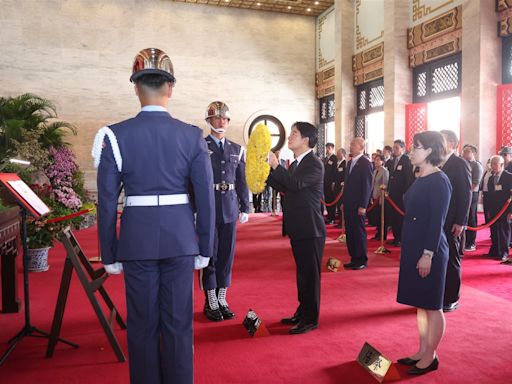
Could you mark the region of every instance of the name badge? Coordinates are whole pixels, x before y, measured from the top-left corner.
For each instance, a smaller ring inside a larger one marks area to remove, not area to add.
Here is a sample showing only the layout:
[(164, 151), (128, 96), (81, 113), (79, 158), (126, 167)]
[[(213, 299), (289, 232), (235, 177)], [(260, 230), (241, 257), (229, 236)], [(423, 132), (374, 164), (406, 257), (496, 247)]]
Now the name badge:
[(501, 191), (502, 189), (502, 185), (496, 185), (495, 187), (495, 191)]
[(328, 161), (328, 165), (332, 165), (334, 163), (332, 161)]
[(396, 169), (396, 170), (400, 170), (398, 171), (402, 170), (402, 165), (398, 165)]
[(338, 172), (343, 172), (344, 170), (344, 168), (338, 168)]

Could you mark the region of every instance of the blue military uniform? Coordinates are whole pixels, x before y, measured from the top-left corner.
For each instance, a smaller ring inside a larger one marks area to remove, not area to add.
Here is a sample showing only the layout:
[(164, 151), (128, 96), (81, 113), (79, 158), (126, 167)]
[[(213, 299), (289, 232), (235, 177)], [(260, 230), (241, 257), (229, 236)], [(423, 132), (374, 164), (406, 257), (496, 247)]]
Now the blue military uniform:
[[(128, 318), (128, 340), (131, 383), (193, 383), (193, 342), (192, 325), (193, 303), (192, 291), (194, 256), (199, 254), (211, 258), (213, 251), (214, 208), (213, 180), (208, 151), (200, 129), (175, 119), (163, 107), (151, 106), (144, 108), (136, 117), (102, 129), (96, 139), (96, 158), (98, 165), (98, 223), (103, 264), (122, 262), (124, 267)], [(119, 241), (116, 232), (118, 196), (122, 187), (127, 197), (121, 220)], [(190, 183), (194, 187), (196, 220), (187, 194)]]
[(205, 290), (231, 286), (231, 273), (234, 256), (236, 233), (236, 222), (241, 212), (249, 213), (249, 193), (245, 178), (245, 163), (242, 146), (223, 138), (222, 150), (219, 145), (219, 140), (210, 135), (205, 139), (210, 154), (211, 166), (213, 170), (213, 188), (215, 192), (216, 223), (215, 230), (214, 253), (207, 268), (203, 269), (202, 283)]

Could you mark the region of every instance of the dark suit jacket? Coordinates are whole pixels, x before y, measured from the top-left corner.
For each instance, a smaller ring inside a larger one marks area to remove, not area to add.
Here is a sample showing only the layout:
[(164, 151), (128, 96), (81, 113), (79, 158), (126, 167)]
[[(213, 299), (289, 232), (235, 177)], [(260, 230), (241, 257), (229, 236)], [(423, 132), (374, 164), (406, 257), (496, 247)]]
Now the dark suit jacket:
[(312, 151), (304, 157), (296, 168), (293, 174), (280, 165), (270, 173), (267, 183), (273, 188), (285, 194), (283, 201), (283, 221), (284, 231), (291, 239), (295, 240), (319, 237), (325, 237), (326, 235), (324, 219), (320, 210), (320, 200), (323, 196), (323, 188), (324, 168), (321, 160), (316, 157)]
[(346, 160), (343, 160), (340, 164), (340, 165), (336, 167), (335, 184), (335, 192), (336, 194), (340, 192), (341, 190), (341, 183), (343, 183), (345, 179), (346, 170), (347, 168), (347, 164)]
[(333, 182), (335, 182), (336, 173), (337, 165), (337, 159), (336, 155), (332, 154), (329, 158), (324, 159), (324, 183), (325, 187), (330, 189), (331, 186)]
[(389, 174), (388, 191), (389, 195), (399, 207), (403, 208), (403, 196), (414, 180), (413, 168), (410, 160), (407, 154), (403, 154), (400, 159), (395, 169), (393, 169), (394, 159), (389, 159)]
[[(511, 195), (512, 185), (512, 173), (504, 170), (501, 175), (496, 185), (490, 186), (489, 191), (483, 193), (483, 198), (484, 204), (488, 210), (490, 217), (486, 217), (487, 220), (492, 219), (501, 209)], [(505, 212), (505, 215), (512, 212), (512, 204), (509, 204), (508, 208)], [(493, 175), (489, 180), (490, 183), (493, 183)]]
[(368, 205), (372, 190), (371, 186), (372, 180), (372, 166), (370, 161), (367, 157), (363, 155), (358, 160), (349, 174), (349, 171), (353, 160), (348, 161), (345, 176), (344, 192), (342, 198), (342, 202), (345, 206), (346, 209), (351, 209), (366, 208)]
[(452, 194), (448, 212), (445, 223), (445, 228), (450, 229), (454, 224), (463, 225), (467, 225), (468, 216), (471, 199), (471, 170), (468, 162), (455, 154), (452, 154), (445, 163), (442, 168), (443, 171), (448, 177), (452, 186)]

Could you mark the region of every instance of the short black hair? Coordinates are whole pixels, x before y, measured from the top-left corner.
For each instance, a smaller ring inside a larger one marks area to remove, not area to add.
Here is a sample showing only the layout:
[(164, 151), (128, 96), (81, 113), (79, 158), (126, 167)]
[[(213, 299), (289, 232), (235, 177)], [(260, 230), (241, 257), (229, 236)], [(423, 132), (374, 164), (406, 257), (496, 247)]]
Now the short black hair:
[(438, 166), (444, 159), (446, 157), (447, 151), (446, 141), (444, 137), (440, 132), (432, 131), (423, 131), (425, 132), (418, 133), (414, 135), (413, 140), (414, 145), (417, 146), (421, 145), (425, 149), (430, 149), (433, 151), (426, 157), (425, 161), (429, 163), (434, 166)]
[(314, 148), (316, 145), (318, 141), (318, 129), (313, 125), (307, 122), (296, 122), (292, 125), (292, 129), (294, 126), (300, 133), (302, 138), (309, 138), (309, 142), (308, 144), (310, 148)]
[(383, 162), (385, 162), (385, 158), (384, 155), (377, 153), (375, 153), (374, 156), (374, 158), (378, 158), (379, 159)]
[(392, 152), (392, 147), (388, 145), (384, 146), (383, 150), (388, 150), (386, 151)]
[(477, 154), (477, 150), (476, 146), (470, 144), (466, 144), (465, 146), (464, 144), (463, 150), (470, 149), (473, 153), (475, 155)]
[(394, 139), (394, 144), (396, 144), (400, 145), (401, 148), (405, 148), (405, 142), (403, 140), (399, 139), (395, 140)]
[(454, 143), (454, 147), (458, 147), (457, 146), (459, 142), (458, 138), (454, 131), (450, 130), (442, 130), (439, 132), (445, 136), (447, 141)]
[(334, 149), (334, 144), (330, 142), (329, 142), (324, 145), (327, 147), (329, 147)]
[(149, 89), (153, 90), (157, 90), (161, 88), (165, 83), (171, 83), (168, 78), (163, 75), (159, 74), (146, 74), (138, 78), (135, 82), (138, 86), (142, 86)]

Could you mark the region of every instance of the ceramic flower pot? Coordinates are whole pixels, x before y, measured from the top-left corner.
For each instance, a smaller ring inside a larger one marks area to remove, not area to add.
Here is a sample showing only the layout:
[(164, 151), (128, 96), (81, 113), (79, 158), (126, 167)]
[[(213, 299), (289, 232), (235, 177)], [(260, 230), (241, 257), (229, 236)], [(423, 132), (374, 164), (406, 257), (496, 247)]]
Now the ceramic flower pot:
[(49, 270), (48, 258), (48, 254), (51, 247), (44, 247), (46, 248), (30, 249), (27, 250), (28, 264), (28, 271), (35, 272), (43, 272)]

